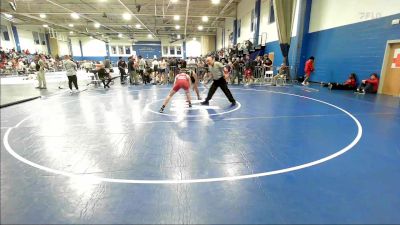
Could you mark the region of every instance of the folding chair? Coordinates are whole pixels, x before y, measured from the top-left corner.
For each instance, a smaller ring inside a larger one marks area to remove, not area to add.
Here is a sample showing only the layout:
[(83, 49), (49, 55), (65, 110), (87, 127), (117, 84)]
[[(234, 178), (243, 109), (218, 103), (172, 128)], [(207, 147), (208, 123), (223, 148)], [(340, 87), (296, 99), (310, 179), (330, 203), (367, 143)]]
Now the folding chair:
[(266, 71), (265, 73), (264, 80), (266, 83), (273, 83), (273, 76), (274, 78), (273, 72), (271, 69), (270, 71)]

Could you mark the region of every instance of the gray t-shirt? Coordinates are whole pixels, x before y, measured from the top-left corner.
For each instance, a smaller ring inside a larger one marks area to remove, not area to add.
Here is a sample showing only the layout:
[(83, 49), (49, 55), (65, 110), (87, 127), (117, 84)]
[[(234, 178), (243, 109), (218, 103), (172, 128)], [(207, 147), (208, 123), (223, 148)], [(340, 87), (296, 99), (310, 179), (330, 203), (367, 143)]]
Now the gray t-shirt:
[(66, 74), (67, 76), (71, 76), (76, 75), (77, 65), (73, 61), (69, 60), (65, 60), (64, 63), (64, 69), (66, 70)]
[(146, 65), (146, 63), (144, 59), (143, 58), (139, 60), (139, 70), (144, 70)]
[(219, 80), (221, 77), (225, 76), (223, 74), (223, 71), (224, 67), (222, 63), (218, 62), (214, 62), (214, 65), (213, 66), (209, 66), (209, 70), (212, 75), (214, 81), (215, 80)]

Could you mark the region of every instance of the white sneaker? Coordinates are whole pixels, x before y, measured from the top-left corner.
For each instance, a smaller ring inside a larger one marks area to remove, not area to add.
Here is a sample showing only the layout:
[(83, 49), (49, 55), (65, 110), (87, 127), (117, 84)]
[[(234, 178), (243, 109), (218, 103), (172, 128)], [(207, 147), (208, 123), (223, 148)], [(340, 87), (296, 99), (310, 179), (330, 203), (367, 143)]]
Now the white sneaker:
[(304, 82), (300, 83), (304, 86), (307, 84)]

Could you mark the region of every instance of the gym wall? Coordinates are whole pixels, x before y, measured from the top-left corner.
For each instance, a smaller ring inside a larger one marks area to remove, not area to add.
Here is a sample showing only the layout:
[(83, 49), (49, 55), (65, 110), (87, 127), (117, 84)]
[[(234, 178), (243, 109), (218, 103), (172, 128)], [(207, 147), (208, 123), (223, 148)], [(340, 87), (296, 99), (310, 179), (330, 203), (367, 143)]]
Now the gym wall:
[(334, 1), (324, 0), (312, 0), (309, 32), (305, 37), (307, 42), (303, 48), (300, 66), (304, 65), (306, 58), (312, 55), (316, 58), (315, 64), (316, 70), (312, 80), (316, 81), (331, 82), (343, 82), (351, 72), (355, 72), (358, 76), (358, 80), (366, 78), (373, 72), (380, 74), (387, 40), (400, 39), (400, 26), (391, 24), (392, 19), (400, 19), (400, 5), (398, 0), (387, 0), (383, 1), (373, 0), (363, 0), (361, 5), (358, 0), (338, 0)]

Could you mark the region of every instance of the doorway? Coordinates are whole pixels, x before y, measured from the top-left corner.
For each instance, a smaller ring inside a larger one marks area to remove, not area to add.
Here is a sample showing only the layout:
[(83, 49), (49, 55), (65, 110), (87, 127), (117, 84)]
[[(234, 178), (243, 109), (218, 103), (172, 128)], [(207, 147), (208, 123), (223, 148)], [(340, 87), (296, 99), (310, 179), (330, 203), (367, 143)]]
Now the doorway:
[(386, 48), (385, 54), (384, 61), (381, 74), (381, 79), (379, 93), (393, 96), (400, 97), (400, 39), (395, 41), (388, 41)]

